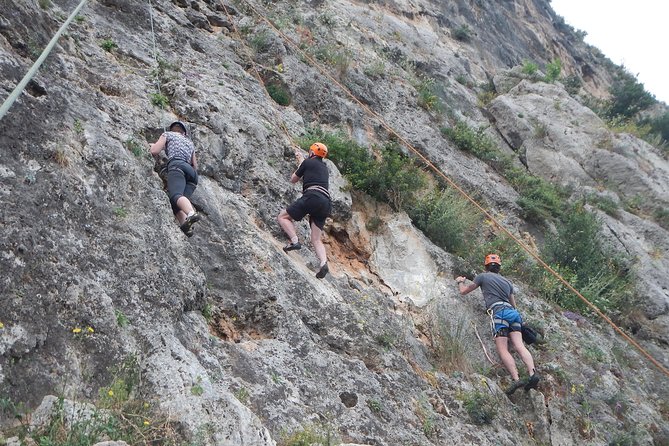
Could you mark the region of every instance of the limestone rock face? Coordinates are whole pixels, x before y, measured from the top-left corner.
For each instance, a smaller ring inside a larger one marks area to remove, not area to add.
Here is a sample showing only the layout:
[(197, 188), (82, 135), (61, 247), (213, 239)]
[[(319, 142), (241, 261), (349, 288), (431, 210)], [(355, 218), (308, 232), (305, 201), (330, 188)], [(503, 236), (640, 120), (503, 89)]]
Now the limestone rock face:
[[(505, 2), (351, 1), (257, 2), (276, 30), (243, 2), (234, 6), (222, 0), (90, 1), (0, 124), (0, 444), (37, 444), (24, 429), (39, 429), (56, 410), (70, 422), (100, 410), (101, 397), (128, 372), (135, 378), (128, 397), (146, 404), (189, 444), (273, 446), (296, 436), (317, 443), (325, 437), (349, 446), (419, 444), (659, 444), (666, 438), (666, 378), (607, 327), (587, 316), (567, 312), (527, 292), (528, 284), (519, 283), (518, 303), (528, 320), (540, 322), (547, 342), (531, 348), (543, 379), (539, 389), (507, 398), (503, 391), (510, 377), (497, 363), (480, 290), (460, 297), (452, 280), (459, 259), (431, 243), (406, 216), (352, 188), (334, 163), (327, 160), (334, 208), (323, 235), (331, 272), (321, 281), (314, 276), (318, 267), (306, 220), (295, 224), (303, 249), (286, 254), (276, 215), (302, 193), (289, 179), (296, 168), (292, 149), (312, 125), (347, 134), (371, 151), (393, 139), (389, 126), (514, 231), (525, 230), (515, 190), (486, 163), (457, 149), (440, 130), (458, 119), (485, 130), (516, 163), (551, 181), (573, 187), (574, 198), (596, 193), (622, 203), (640, 196), (664, 205), (669, 199), (667, 161), (657, 149), (629, 135), (611, 133), (594, 113), (569, 96), (560, 84), (551, 85), (518, 76), (518, 65), (528, 58), (545, 63), (559, 56), (567, 72), (581, 75), (585, 91), (604, 94), (610, 78), (606, 65), (561, 22), (545, 0)], [(668, 364), (669, 304), (666, 261), (667, 231), (650, 219), (623, 211), (618, 216), (601, 215), (611, 245), (637, 259), (640, 320), (635, 336), (661, 363)], [(0, 12), (0, 89), (8, 95), (73, 8), (72, 0), (3, 2)], [(178, 228), (148, 150), (171, 122), (185, 120), (197, 149), (199, 182), (191, 201), (203, 216), (189, 239)], [(485, 107), (478, 101), (491, 79), (499, 95)], [(282, 89), (290, 104), (280, 106), (270, 85)], [(124, 445), (100, 437), (97, 446)], [(438, 96), (443, 109), (430, 102)]]
[(378, 271), (378, 275), (384, 278), (384, 282), (401, 295), (410, 298), (415, 305), (422, 307), (433, 299), (437, 299), (451, 291), (452, 287), (451, 281), (438, 275), (440, 270), (434, 258), (428, 250), (429, 243), (421, 232), (415, 230), (407, 216), (403, 214), (387, 222), (380, 234), (373, 238), (371, 262), (372, 269)]
[(656, 148), (628, 134), (616, 134), (607, 130), (603, 122), (592, 111), (569, 96), (563, 88), (558, 85), (523, 80), (508, 92), (493, 100), (489, 108), (495, 119), (497, 128), (512, 148), (525, 154), (528, 169), (534, 173), (558, 183), (580, 187), (604, 184), (624, 197), (644, 196), (651, 200), (666, 203), (669, 199), (669, 185), (663, 180), (669, 174), (667, 164)]

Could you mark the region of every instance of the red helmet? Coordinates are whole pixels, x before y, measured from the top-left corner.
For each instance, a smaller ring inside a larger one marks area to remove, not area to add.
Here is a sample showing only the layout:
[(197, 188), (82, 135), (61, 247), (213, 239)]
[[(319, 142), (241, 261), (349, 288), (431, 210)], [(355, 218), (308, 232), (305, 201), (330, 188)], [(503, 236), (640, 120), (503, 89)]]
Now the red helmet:
[(323, 158), (327, 157), (328, 151), (328, 149), (326, 145), (322, 143), (318, 142), (316, 142), (310, 146), (310, 150), (317, 156), (321, 158)]
[(497, 264), (501, 266), (501, 259), (499, 255), (495, 254), (489, 254), (485, 257), (484, 266), (488, 266), (490, 264)]

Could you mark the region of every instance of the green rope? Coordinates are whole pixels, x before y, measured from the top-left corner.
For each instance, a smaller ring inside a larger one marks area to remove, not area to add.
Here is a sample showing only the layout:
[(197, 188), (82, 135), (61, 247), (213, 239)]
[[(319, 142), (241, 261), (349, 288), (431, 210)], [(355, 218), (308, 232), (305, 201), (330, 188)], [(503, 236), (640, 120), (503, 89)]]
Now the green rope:
[(87, 1), (88, 0), (82, 0), (58, 31), (45, 48), (39, 58), (35, 62), (28, 72), (3, 103), (0, 107), (0, 120), (1, 120), (27, 85), (32, 79), (59, 39), (71, 22), (77, 15)]

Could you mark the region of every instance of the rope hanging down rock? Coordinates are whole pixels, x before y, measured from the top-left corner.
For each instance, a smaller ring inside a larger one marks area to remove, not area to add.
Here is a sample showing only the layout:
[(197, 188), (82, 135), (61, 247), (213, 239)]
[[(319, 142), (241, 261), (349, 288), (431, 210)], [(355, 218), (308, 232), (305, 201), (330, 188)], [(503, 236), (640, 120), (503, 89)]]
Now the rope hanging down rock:
[(48, 56), (58, 40), (72, 21), (79, 13), (87, 1), (88, 0), (82, 0), (56, 33), (27, 73), (0, 107), (0, 120), (2, 119), (37, 72), (44, 61)]
[[(153, 9), (152, 0), (148, 0), (148, 6), (150, 21), (150, 28), (152, 41), (153, 57), (155, 65), (155, 74), (154, 78), (158, 96), (162, 96), (160, 75), (161, 69), (158, 53), (156, 40), (155, 25), (154, 26), (155, 20)], [(161, 104), (160, 108), (162, 116), (157, 116), (158, 127), (162, 127), (163, 131), (167, 131), (165, 119), (166, 111)]]

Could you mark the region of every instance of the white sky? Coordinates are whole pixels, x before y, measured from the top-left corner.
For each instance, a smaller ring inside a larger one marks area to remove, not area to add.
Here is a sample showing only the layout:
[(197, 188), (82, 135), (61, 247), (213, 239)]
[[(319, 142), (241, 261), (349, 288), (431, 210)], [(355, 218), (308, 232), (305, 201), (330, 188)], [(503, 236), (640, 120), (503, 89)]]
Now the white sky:
[(643, 83), (646, 90), (655, 95), (657, 99), (669, 104), (669, 59), (667, 55), (666, 47), (669, 42), (669, 0), (551, 0), (551, 5), (555, 12), (564, 18), (566, 22), (575, 28), (587, 32), (586, 42), (598, 48), (615, 63), (623, 65)]

